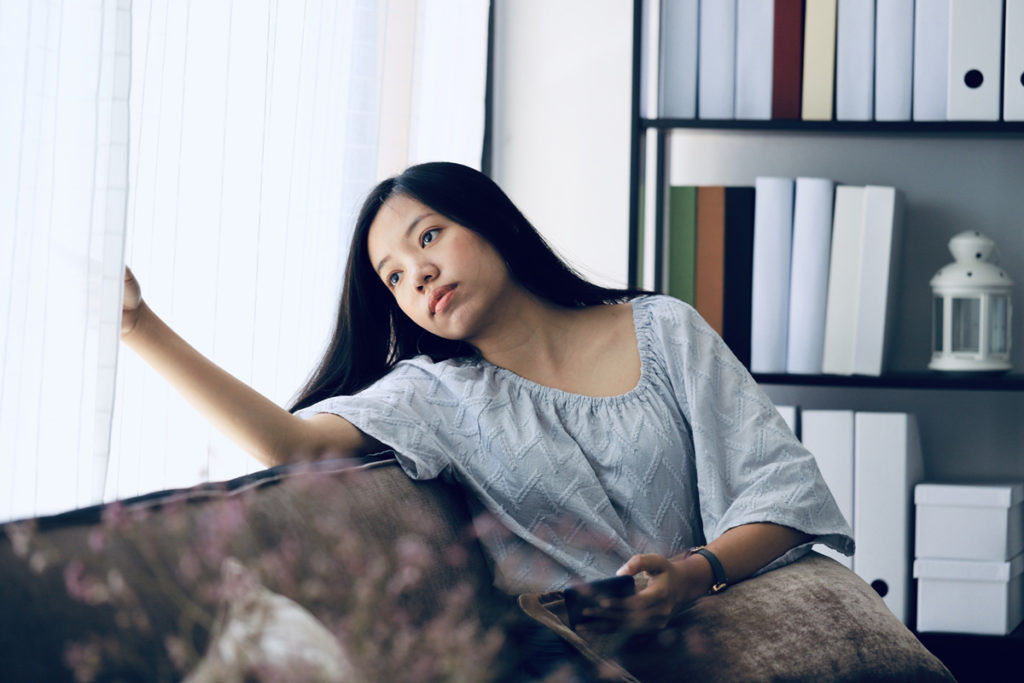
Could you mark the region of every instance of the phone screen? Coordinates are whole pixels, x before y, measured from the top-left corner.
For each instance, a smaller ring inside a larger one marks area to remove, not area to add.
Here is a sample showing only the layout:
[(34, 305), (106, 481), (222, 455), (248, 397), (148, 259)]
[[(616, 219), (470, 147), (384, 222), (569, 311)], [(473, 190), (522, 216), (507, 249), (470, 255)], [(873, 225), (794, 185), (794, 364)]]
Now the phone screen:
[(566, 589), (563, 593), (571, 629), (588, 619), (582, 614), (585, 608), (597, 605), (599, 600), (607, 597), (620, 599), (628, 597), (635, 593), (635, 582), (633, 576), (618, 576), (581, 584)]

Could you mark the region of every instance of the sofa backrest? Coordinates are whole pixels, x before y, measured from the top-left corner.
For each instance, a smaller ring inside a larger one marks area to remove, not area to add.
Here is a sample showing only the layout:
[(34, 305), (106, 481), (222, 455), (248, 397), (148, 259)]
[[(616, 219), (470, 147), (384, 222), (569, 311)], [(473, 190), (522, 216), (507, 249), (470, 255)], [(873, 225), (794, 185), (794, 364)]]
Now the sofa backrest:
[(391, 459), (343, 460), (280, 468), (222, 484), (168, 492), (59, 516), (6, 525), (0, 539), (0, 657), (9, 680), (70, 680), (73, 671), (88, 677), (148, 680), (175, 679), (194, 668), (206, 650), (212, 630), (223, 629), (232, 596), (238, 593), (222, 572), (226, 558), (234, 558), (274, 594), (294, 601), (341, 641), (349, 656), (370, 679), (385, 680), (394, 672), (418, 666), (443, 678), (445, 661), (484, 667), (497, 646), (490, 628), (500, 618), (508, 600), (492, 589), (489, 568), (472, 532), (465, 502), (460, 491), (442, 482), (412, 482)]

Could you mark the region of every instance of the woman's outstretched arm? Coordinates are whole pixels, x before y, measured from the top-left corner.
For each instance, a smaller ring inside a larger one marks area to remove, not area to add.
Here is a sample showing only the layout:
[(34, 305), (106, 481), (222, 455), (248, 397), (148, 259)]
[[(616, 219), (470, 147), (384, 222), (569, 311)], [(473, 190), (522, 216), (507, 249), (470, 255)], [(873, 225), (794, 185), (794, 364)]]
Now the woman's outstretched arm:
[(325, 414), (306, 419), (295, 416), (222, 369), (200, 353), (177, 334), (142, 301), (140, 286), (130, 270), (126, 269), (121, 339), (161, 375), (216, 428), (267, 466), (319, 458), (329, 455), (365, 451), (379, 445), (342, 417)]

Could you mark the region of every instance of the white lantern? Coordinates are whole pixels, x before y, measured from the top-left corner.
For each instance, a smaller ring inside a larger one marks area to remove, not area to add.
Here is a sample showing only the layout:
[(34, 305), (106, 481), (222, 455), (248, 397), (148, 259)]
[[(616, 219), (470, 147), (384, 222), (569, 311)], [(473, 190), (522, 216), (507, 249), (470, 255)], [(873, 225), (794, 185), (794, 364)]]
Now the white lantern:
[(933, 292), (933, 326), (932, 357), (928, 368), (944, 371), (1004, 371), (1010, 369), (1010, 337), (1012, 308), (1011, 295), (1012, 281), (1001, 268), (989, 261), (995, 246), (991, 239), (975, 230), (956, 234), (949, 242), (949, 249), (956, 261), (941, 268), (930, 281)]

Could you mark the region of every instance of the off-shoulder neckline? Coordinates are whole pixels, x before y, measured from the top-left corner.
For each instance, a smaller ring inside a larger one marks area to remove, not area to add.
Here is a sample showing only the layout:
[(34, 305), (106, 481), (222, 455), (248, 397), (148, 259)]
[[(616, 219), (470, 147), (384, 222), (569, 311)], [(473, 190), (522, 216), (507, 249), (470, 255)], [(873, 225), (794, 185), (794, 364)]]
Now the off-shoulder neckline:
[(652, 316), (650, 310), (651, 296), (645, 295), (631, 300), (632, 314), (637, 346), (641, 362), (641, 373), (636, 385), (628, 391), (620, 394), (608, 396), (595, 396), (571, 392), (545, 385), (523, 377), (515, 372), (489, 362), (480, 355), (475, 362), (537, 397), (565, 402), (582, 403), (595, 405), (604, 404), (618, 404), (632, 400), (644, 392), (650, 383), (653, 361), (651, 354), (651, 339)]

